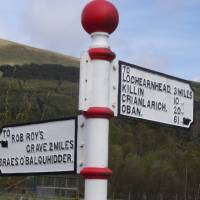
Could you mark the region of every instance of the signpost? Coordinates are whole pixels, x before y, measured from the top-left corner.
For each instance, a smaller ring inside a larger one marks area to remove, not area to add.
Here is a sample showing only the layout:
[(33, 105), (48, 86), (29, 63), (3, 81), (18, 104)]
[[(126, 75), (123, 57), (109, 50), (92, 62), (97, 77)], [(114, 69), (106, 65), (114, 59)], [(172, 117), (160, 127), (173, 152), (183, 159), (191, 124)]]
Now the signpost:
[(189, 83), (190, 82), (166, 75), (153, 71), (149, 70), (127, 63), (120, 61), (119, 64), (119, 71), (118, 110), (118, 115), (125, 116), (131, 118), (143, 119), (186, 128), (189, 128), (193, 121), (193, 114), (194, 94)]
[(86, 5), (82, 13), (82, 25), (85, 31), (91, 36), (92, 41), (86, 56), (83, 56), (81, 60), (80, 79), (79, 107), (86, 119), (85, 140), (86, 147), (85, 154), (85, 166), (80, 173), (85, 180), (85, 200), (107, 200), (107, 192), (108, 178), (112, 175), (112, 171), (108, 167), (108, 148), (109, 126), (109, 119), (114, 117), (114, 113), (110, 107), (109, 97), (110, 89), (109, 85), (110, 83), (110, 72), (112, 68), (112, 63), (115, 58), (115, 53), (111, 51), (108, 41), (110, 35), (118, 27), (119, 17), (118, 12), (114, 5), (108, 1), (102, 0), (93, 0)]
[[(193, 111), (194, 95), (189, 82), (136, 66), (125, 62), (119, 61), (119, 65), (114, 64), (115, 54), (111, 51), (108, 41), (109, 36), (117, 27), (119, 19), (118, 12), (112, 3), (105, 1), (93, 0), (88, 3), (84, 9), (82, 15), (82, 24), (85, 31), (91, 35), (92, 43), (89, 49), (81, 58), (79, 103), (79, 110), (83, 111), (83, 116), (54, 121), (43, 122), (28, 124), (9, 126), (4, 127), (0, 134), (0, 171), (2, 175), (24, 174), (57, 173), (79, 173), (85, 178), (85, 200), (107, 200), (107, 179), (112, 175), (112, 171), (108, 167), (108, 148), (109, 126), (109, 119), (117, 115), (125, 116), (131, 118), (143, 119), (186, 128), (190, 127), (193, 121)], [(86, 150), (84, 154), (84, 142), (86, 147)]]
[(77, 143), (78, 117), (74, 118), (70, 118), (54, 121), (48, 121), (30, 124), (17, 125), (4, 127), (0, 134), (0, 169), (2, 175), (20, 174), (25, 175), (23, 174), (58, 173), (76, 173), (77, 171), (77, 156), (77, 148), (78, 150)]

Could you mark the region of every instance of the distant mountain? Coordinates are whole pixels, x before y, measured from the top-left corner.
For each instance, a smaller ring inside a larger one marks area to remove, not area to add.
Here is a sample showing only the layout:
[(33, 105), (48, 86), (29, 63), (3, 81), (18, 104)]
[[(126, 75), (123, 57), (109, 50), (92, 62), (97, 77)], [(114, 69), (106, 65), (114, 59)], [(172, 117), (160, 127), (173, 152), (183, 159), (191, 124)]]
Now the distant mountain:
[(37, 48), (32, 47), (1, 39), (0, 40), (0, 65), (21, 65), (34, 63), (37, 64), (56, 64), (66, 66), (79, 67), (79, 59), (74, 57), (64, 55), (64, 54), (54, 52)]

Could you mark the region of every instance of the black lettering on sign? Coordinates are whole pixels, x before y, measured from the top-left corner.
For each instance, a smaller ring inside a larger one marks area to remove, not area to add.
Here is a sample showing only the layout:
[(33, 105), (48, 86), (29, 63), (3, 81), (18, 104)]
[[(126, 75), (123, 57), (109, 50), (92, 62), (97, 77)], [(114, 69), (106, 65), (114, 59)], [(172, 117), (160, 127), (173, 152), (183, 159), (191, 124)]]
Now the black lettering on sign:
[(131, 97), (133, 96), (127, 95), (127, 103), (131, 104)]
[(26, 157), (25, 160), (25, 164), (28, 165), (29, 165), (29, 157)]
[(122, 102), (125, 103), (126, 101), (126, 94), (122, 94), (122, 98), (121, 96), (122, 100)]
[(65, 150), (68, 150), (69, 148), (70, 141), (68, 140), (66, 140), (65, 143)]
[(26, 147), (26, 152), (29, 153), (30, 153), (45, 152), (49, 150), (50, 152), (50, 145), (53, 143), (49, 143), (49, 148), (47, 143), (38, 143), (36, 144), (28, 144)]
[(42, 131), (40, 131), (40, 140), (44, 140), (45, 139), (44, 134), (44, 132)]
[(19, 158), (17, 156), (15, 159), (15, 166), (18, 166), (19, 164)]
[(124, 64), (122, 68), (123, 69), (123, 73), (125, 73), (126, 67)]
[(122, 92), (126, 93), (127, 94), (139, 96), (144, 96), (144, 89), (140, 87), (135, 86), (131, 84), (123, 84), (122, 87)]
[(53, 143), (51, 141), (49, 144), (49, 151), (53, 151), (54, 150), (53, 147)]
[(174, 97), (174, 104), (177, 105), (179, 104), (179, 98), (178, 97)]
[(27, 142), (32, 141), (44, 140), (45, 139), (44, 135), (44, 131), (40, 130), (39, 131), (35, 131), (29, 132), (26, 133), (26, 140)]
[(15, 166), (15, 159), (13, 158), (11, 158), (11, 166)]
[(28, 144), (26, 147), (26, 152), (29, 153), (34, 153), (35, 151), (35, 144)]
[(137, 116), (141, 116), (141, 108), (140, 108), (133, 106), (123, 104), (122, 107), (122, 112), (125, 114)]
[(122, 104), (121, 110), (123, 111), (121, 112), (125, 114), (126, 112), (126, 105), (124, 104)]
[(126, 84), (122, 84), (122, 89), (121, 87), (122, 92), (126, 93)]
[(24, 163), (24, 158), (22, 156), (20, 159), (20, 165), (22, 165), (23, 167)]
[(174, 113), (175, 115), (179, 115), (183, 112), (181, 112), (181, 108), (178, 106), (174, 106)]
[(38, 159), (38, 163), (41, 165), (43, 161), (43, 157), (41, 156), (39, 156)]
[(58, 161), (57, 155), (53, 155), (54, 161), (54, 163), (57, 163)]
[(179, 124), (180, 120), (180, 117), (176, 115), (174, 117), (174, 122), (175, 124)]
[(11, 166), (12, 167), (20, 165), (19, 164), (19, 158), (17, 157), (13, 157), (9, 158), (0, 158), (0, 167), (6, 167), (9, 166), (7, 167)]
[(53, 145), (54, 143), (53, 147), (54, 145), (54, 150), (57, 151), (59, 150), (59, 142), (54, 142)]
[(30, 153), (30, 147), (29, 143), (26, 147), (26, 152), (29, 153)]
[(38, 152), (43, 152), (44, 149), (46, 149), (46, 145), (48, 144), (45, 143), (39, 143), (35, 145), (35, 151)]
[(122, 69), (123, 67), (123, 73), (130, 73), (130, 67), (128, 66), (123, 65)]
[(62, 163), (62, 161), (63, 159), (61, 154), (60, 154), (56, 157), (58, 157), (58, 163)]
[(70, 140), (70, 149), (73, 149), (74, 147), (74, 141), (72, 140)]
[(174, 95), (181, 97), (187, 98), (188, 99), (192, 99), (193, 95), (193, 92), (190, 90), (183, 89), (176, 87), (174, 87)]
[(70, 154), (64, 154), (63, 157), (63, 163), (69, 163), (73, 162), (72, 159), (72, 155)]
[(10, 166), (10, 159), (8, 157), (6, 164), (6, 166)]
[(7, 166), (7, 161), (4, 157), (3, 162), (3, 166)]
[(17, 135), (12, 134), (11, 139), (12, 137), (12, 143), (24, 142), (22, 141), (24, 141), (24, 137), (23, 133), (19, 133), (21, 134), (15, 134)]
[(10, 129), (3, 129), (1, 133), (2, 134), (3, 132), (3, 137), (5, 138), (9, 138), (11, 134), (10, 133)]

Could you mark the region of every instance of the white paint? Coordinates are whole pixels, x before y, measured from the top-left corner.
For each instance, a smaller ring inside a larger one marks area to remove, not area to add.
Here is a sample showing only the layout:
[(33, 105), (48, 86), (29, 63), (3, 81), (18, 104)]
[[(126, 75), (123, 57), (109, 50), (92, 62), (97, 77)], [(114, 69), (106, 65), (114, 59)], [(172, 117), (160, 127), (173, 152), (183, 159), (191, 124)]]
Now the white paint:
[[(79, 110), (86, 110), (91, 107), (105, 107), (109, 108), (111, 104), (109, 94), (110, 96), (110, 88), (111, 76), (110, 76), (112, 65), (110, 62), (103, 60), (90, 60), (86, 53), (84, 58), (84, 55), (81, 59), (80, 82)], [(90, 119), (86, 119), (86, 142), (85, 167), (108, 167), (108, 146), (109, 124), (109, 120), (100, 118), (92, 118)], [(107, 180), (97, 179), (85, 179), (85, 200), (107, 200)], [(96, 33), (91, 35), (92, 39), (92, 43), (91, 48), (99, 47), (102, 48), (107, 48), (109, 47), (107, 39), (108, 39), (108, 34), (103, 34)]]
[(108, 96), (109, 96), (110, 74), (110, 70), (111, 66), (110, 62), (102, 60), (91, 60), (89, 57), (88, 53), (83, 53), (82, 58), (81, 56), (80, 77), (80, 82), (79, 87), (80, 85), (79, 94), (79, 110), (84, 110), (84, 111), (88, 110), (88, 108), (96, 106), (101, 107), (109, 107), (109, 101)]
[[(129, 64), (122, 63), (120, 71), (121, 75), (119, 78), (121, 83), (119, 89), (120, 93), (119, 110), (119, 114), (130, 117), (149, 120), (177, 126), (182, 127), (189, 128), (193, 120), (193, 112), (194, 94), (190, 86), (190, 84), (184, 81), (167, 76), (154, 72), (150, 72), (146, 70), (139, 68), (133, 66)], [(154, 88), (148, 85), (142, 84), (146, 81), (155, 83), (159, 86)], [(190, 122), (185, 124), (184, 122), (184, 118), (190, 120)], [(182, 92), (177, 96), (176, 91)], [(136, 104), (140, 101), (143, 104)], [(165, 91), (165, 85), (168, 88)], [(132, 82), (128, 80), (132, 78)], [(156, 106), (154, 106), (154, 102)]]
[(109, 34), (108, 34), (104, 32), (94, 32), (96, 33), (92, 33), (91, 36), (92, 42), (90, 48), (109, 48), (108, 42)]
[(85, 162), (86, 166), (99, 167), (107, 167), (108, 163), (108, 137), (109, 125), (109, 121), (106, 119), (97, 118), (95, 119), (92, 118), (87, 120), (86, 129), (87, 131), (85, 136), (87, 145), (85, 151), (87, 156), (85, 160)]
[[(76, 132), (76, 126), (75, 119), (64, 120), (47, 122), (42, 123), (25, 125), (12, 127), (7, 127), (3, 129), (0, 135), (0, 141), (8, 141), (8, 148), (3, 148), (0, 145), (0, 169), (3, 174), (14, 174), (35, 173), (58, 172), (75, 172), (75, 165), (76, 139), (77, 141), (75, 130)], [(47, 160), (48, 164), (46, 164), (40, 161), (42, 157), (48, 157), (51, 162)], [(5, 158), (8, 163), (8, 157), (11, 164), (5, 167)], [(63, 158), (61, 162), (54, 160), (59, 157), (59, 158)], [(39, 150), (35, 148), (38, 146), (43, 147)], [(84, 139), (78, 139), (80, 144)], [(31, 159), (34, 159), (34, 163), (31, 163)], [(80, 154), (78, 159), (82, 159)], [(30, 134), (33, 137), (29, 137)], [(81, 161), (77, 161), (78, 164)]]
[[(111, 63), (107, 61), (101, 61), (103, 60), (95, 61), (91, 61), (90, 56), (89, 58), (88, 52), (83, 52), (81, 57), (80, 66), (80, 71), (79, 94), (79, 110), (84, 111), (88, 110), (90, 107), (95, 106), (105, 106), (109, 108), (114, 112), (115, 116), (117, 116), (117, 110), (118, 88), (118, 64), (116, 60)], [(95, 88), (99, 88), (98, 90)]]
[(114, 116), (117, 116), (118, 114), (117, 105), (118, 107), (118, 90), (119, 72), (118, 61), (115, 59), (111, 64), (110, 70), (110, 74), (109, 77), (110, 75), (109, 92), (109, 108), (114, 112)]
[(88, 200), (100, 200), (104, 199), (103, 200), (107, 199), (107, 180), (102, 180), (93, 179), (89, 180), (86, 180), (85, 183), (85, 198), (83, 199)]
[(85, 163), (85, 146), (86, 134), (85, 129), (86, 131), (85, 121), (85, 117), (83, 115), (79, 115), (81, 116), (78, 116), (78, 126), (77, 143), (77, 173), (79, 174), (82, 168), (83, 170)]
[(91, 99), (91, 107), (97, 106), (98, 107), (109, 107), (109, 83), (110, 77), (109, 75), (111, 64), (109, 61), (99, 60), (93, 60), (92, 63), (93, 70), (92, 83), (93, 87)]
[(90, 58), (88, 54), (88, 52), (83, 52), (81, 56), (80, 63), (80, 72), (79, 89), (79, 110), (84, 111), (88, 110), (89, 106), (90, 108), (91, 101), (91, 97), (93, 86), (92, 79), (93, 73), (93, 69)]

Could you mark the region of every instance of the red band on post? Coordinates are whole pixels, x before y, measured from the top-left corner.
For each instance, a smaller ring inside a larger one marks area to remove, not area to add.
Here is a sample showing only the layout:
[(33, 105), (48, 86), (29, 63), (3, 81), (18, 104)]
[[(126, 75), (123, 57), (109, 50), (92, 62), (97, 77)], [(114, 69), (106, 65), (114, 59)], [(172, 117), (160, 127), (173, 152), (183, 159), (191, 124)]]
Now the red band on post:
[(91, 48), (90, 50), (89, 48), (89, 53), (90, 57), (92, 60), (96, 59), (105, 60), (110, 62), (114, 60), (116, 56), (115, 53), (110, 50), (111, 49), (105, 48)]
[(83, 168), (80, 173), (85, 179), (107, 179), (112, 175), (112, 171), (108, 168), (104, 168), (92, 167), (86, 167), (88, 168)]
[(113, 117), (114, 116), (114, 112), (109, 108), (105, 107), (90, 107), (87, 111), (83, 111), (85, 112), (83, 113), (86, 118), (106, 118), (108, 119)]

